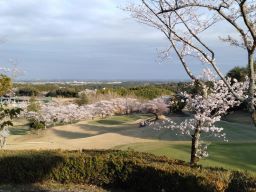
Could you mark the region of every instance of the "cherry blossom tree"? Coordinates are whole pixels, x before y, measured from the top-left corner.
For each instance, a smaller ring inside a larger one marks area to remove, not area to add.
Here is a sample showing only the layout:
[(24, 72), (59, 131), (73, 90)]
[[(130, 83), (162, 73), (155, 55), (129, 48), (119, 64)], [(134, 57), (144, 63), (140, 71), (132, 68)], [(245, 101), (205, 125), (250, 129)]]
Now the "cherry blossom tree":
[(105, 118), (109, 116), (118, 115), (124, 115), (134, 113), (153, 113), (157, 115), (157, 116), (164, 113), (168, 111), (168, 106), (165, 100), (161, 98), (153, 99), (155, 100), (141, 102), (136, 99), (132, 98), (114, 98), (116, 99), (104, 100), (100, 101), (93, 104), (84, 105), (80, 106), (76, 104), (70, 104), (66, 105), (55, 102), (40, 104), (41, 108), (37, 111), (28, 111), (26, 106), (27, 105), (23, 103), (14, 105), (18, 106), (24, 110), (23, 114), (26, 118), (32, 122), (37, 122), (44, 126), (45, 128), (57, 125), (58, 124), (68, 124), (83, 120), (90, 120), (96, 118)]
[(157, 98), (146, 102), (142, 104), (141, 109), (142, 112), (145, 113), (150, 113), (154, 115), (155, 117), (154, 121), (155, 121), (159, 120), (159, 116), (169, 112), (170, 109), (168, 107), (170, 106), (167, 104), (168, 102), (169, 101), (163, 98)]
[[(169, 43), (169, 47), (165, 50), (161, 52), (162, 58), (166, 59), (175, 54), (191, 79), (201, 87), (205, 96), (207, 95), (207, 87), (204, 82), (196, 77), (189, 65), (191, 58), (197, 59), (198, 63), (205, 63), (211, 66), (214, 71), (224, 83), (235, 97), (242, 102), (246, 102), (254, 120), (256, 123), (255, 106), (255, 74), (254, 63), (256, 44), (256, 5), (254, 0), (188, 0), (184, 1), (180, 0), (141, 0), (136, 4), (130, 4), (124, 9), (130, 13), (132, 17), (141, 23), (148, 25), (157, 29), (165, 35)], [(202, 33), (206, 34), (208, 29), (215, 25), (219, 22), (222, 22), (234, 29), (234, 32), (228, 34), (224, 37), (220, 37), (220, 39), (232, 46), (238, 47), (247, 52), (247, 57), (249, 72), (249, 82), (248, 97), (242, 97), (234, 90), (217, 65), (216, 60), (216, 53), (209, 43), (206, 42), (202, 36)]]
[[(10, 106), (9, 107), (7, 103), (0, 103), (0, 147), (3, 148), (6, 144), (6, 139), (9, 135), (9, 132), (8, 127), (13, 126), (12, 120), (20, 114), (21, 110), (20, 108)], [(10, 92), (11, 92), (12, 86), (12, 78), (8, 77), (11, 76), (13, 76), (12, 77), (16, 75), (18, 71), (18, 70), (15, 66), (10, 68), (4, 67), (0, 67), (0, 96), (2, 96)]]
[[(200, 138), (202, 134), (206, 134), (212, 136), (222, 138), (226, 140), (225, 132), (223, 134), (223, 128), (217, 127), (215, 124), (220, 121), (222, 116), (227, 113), (228, 109), (241, 103), (229, 90), (229, 88), (223, 80), (216, 80), (214, 76), (210, 70), (204, 70), (204, 75), (199, 78), (202, 81), (210, 81), (212, 85), (208, 87), (207, 95), (203, 96), (199, 94), (191, 95), (192, 94), (183, 93), (183, 94), (187, 101), (187, 107), (192, 113), (192, 118), (187, 118), (182, 122), (178, 124), (170, 119), (166, 121), (159, 123), (158, 128), (165, 128), (177, 131), (184, 135), (188, 135), (192, 137), (191, 152), (191, 157), (190, 162), (191, 166), (196, 165), (199, 159), (208, 155), (207, 150), (206, 152), (207, 147), (200, 142)], [(238, 82), (229, 78), (226, 80), (239, 97), (246, 99), (247, 97), (246, 92), (249, 86), (249, 81), (243, 82)]]
[(1, 104), (0, 107), (0, 147), (3, 148), (6, 144), (6, 139), (9, 135), (9, 131), (8, 128), (9, 126), (13, 126), (12, 120), (20, 114), (21, 110), (20, 108), (9, 108)]

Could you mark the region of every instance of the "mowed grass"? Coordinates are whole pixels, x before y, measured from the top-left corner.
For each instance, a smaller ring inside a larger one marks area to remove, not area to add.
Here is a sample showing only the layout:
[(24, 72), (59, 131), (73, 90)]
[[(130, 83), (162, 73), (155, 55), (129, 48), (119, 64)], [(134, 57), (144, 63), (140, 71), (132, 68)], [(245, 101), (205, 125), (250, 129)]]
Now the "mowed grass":
[(14, 125), (14, 126), (9, 128), (10, 134), (13, 135), (25, 135), (29, 134), (31, 130), (30, 129), (28, 125), (29, 122), (25, 119), (14, 119), (13, 123)]
[[(115, 149), (120, 149), (125, 150), (129, 148), (138, 151), (151, 153), (157, 155), (165, 155), (174, 159), (180, 159), (188, 162), (190, 158), (190, 138), (185, 136), (176, 135), (176, 133), (168, 129), (164, 129), (157, 131), (148, 127), (139, 128), (138, 123), (143, 119), (151, 118), (151, 115), (131, 114), (133, 115), (126, 115), (109, 117), (104, 119), (97, 119), (87, 122), (84, 126), (77, 124), (82, 128), (90, 130), (89, 131), (98, 130), (97, 135), (108, 133), (117, 133), (121, 136), (127, 136), (144, 139), (149, 139), (154, 142), (128, 144), (126, 145), (116, 146)], [(210, 156), (205, 160), (201, 160), (200, 163), (205, 166), (214, 166), (237, 170), (247, 170), (252, 173), (256, 174), (256, 127), (250, 122), (250, 118), (248, 114), (239, 112), (231, 115), (225, 119), (229, 121), (222, 121), (217, 125), (223, 127), (229, 141), (228, 144), (219, 139), (208, 137), (202, 137), (204, 141), (210, 143), (208, 151)], [(28, 126), (22, 126), (22, 124), (27, 122), (22, 120), (15, 123), (15, 127), (10, 129), (12, 135), (22, 135), (30, 134)], [(177, 115), (172, 117), (176, 121), (181, 121), (189, 117), (187, 116)], [(68, 136), (67, 139), (71, 139), (70, 135), (75, 134), (67, 131)], [(82, 134), (77, 132), (80, 138), (85, 136)]]
[[(228, 120), (234, 120), (231, 122), (225, 121), (221, 121), (217, 126), (223, 127), (229, 141), (230, 142), (220, 142), (223, 141), (215, 138), (203, 137), (203, 140), (209, 143), (208, 149), (209, 157), (200, 161), (203, 166), (220, 167), (227, 169), (246, 171), (256, 175), (256, 127), (250, 123), (248, 114), (244, 113), (240, 113), (238, 114), (230, 115)], [(169, 137), (169, 141), (161, 141), (161, 140), (154, 142), (142, 143), (138, 143), (114, 147), (117, 149), (125, 150), (130, 149), (142, 152), (146, 152), (151, 153), (157, 155), (163, 155), (167, 156), (171, 158), (189, 161), (190, 157), (190, 142), (188, 138), (184, 137), (183, 141), (177, 141), (174, 134), (170, 134), (173, 136)], [(177, 119), (182, 120), (188, 117), (175, 117), (177, 121)]]
[(146, 119), (152, 117), (152, 115), (136, 114), (130, 114), (128, 115), (114, 116), (103, 119), (96, 120), (88, 122), (90, 123), (88, 124), (95, 125), (104, 125), (102, 126), (109, 125), (115, 125), (113, 126), (120, 125), (130, 123), (140, 119)]
[[(200, 161), (200, 164), (207, 167), (211, 166), (212, 167), (222, 167), (226, 169), (238, 170), (243, 171), (247, 171), (256, 175), (256, 143), (211, 143), (208, 149), (209, 153), (209, 157)], [(163, 155), (174, 159), (178, 159), (186, 161), (189, 161), (190, 157), (190, 142), (169, 142), (157, 141), (159, 142), (138, 143), (127, 145), (115, 147), (115, 149), (128, 150), (132, 150), (151, 153), (157, 155)]]

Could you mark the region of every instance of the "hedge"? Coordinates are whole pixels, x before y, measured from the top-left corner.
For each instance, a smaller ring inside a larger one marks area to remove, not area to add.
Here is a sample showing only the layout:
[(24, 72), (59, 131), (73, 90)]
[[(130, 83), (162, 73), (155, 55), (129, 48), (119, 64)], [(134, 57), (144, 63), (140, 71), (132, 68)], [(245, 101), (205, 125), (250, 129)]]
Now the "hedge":
[(185, 192), (197, 192), (201, 191), (208, 192), (232, 192), (237, 191), (241, 192), (250, 191), (256, 191), (256, 178), (250, 176), (243, 173), (229, 171), (221, 169), (207, 168), (191, 168), (186, 162), (178, 160), (172, 160), (165, 157), (158, 157), (150, 154), (131, 151), (115, 151), (111, 150), (103, 151), (90, 150), (76, 151), (64, 151), (56, 150), (52, 151), (0, 151), (0, 184), (23, 184), (52, 181), (59, 183), (86, 184), (93, 184), (106, 187), (116, 187), (126, 189), (133, 191), (158, 192), (170, 192), (174, 191)]

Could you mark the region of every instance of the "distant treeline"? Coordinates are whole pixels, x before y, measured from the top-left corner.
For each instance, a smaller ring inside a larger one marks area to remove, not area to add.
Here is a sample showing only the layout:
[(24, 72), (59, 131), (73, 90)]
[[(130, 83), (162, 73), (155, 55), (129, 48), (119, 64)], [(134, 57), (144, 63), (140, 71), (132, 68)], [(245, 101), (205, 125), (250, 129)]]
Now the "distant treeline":
[(101, 89), (100, 89), (96, 92), (100, 94), (105, 94), (114, 93), (121, 96), (135, 96), (141, 98), (148, 99), (152, 99), (156, 98), (160, 96), (167, 95), (172, 95), (174, 94), (174, 90), (172, 86), (168, 85), (150, 85), (146, 86), (140, 86), (127, 88), (123, 87), (117, 87)]
[(15, 92), (17, 96), (40, 96), (38, 95), (49, 97), (79, 97), (79, 92), (83, 91), (87, 89), (96, 90), (96, 94), (108, 94), (113, 93), (122, 96), (133, 96), (146, 99), (153, 99), (160, 96), (167, 95), (172, 95), (185, 89), (189, 86), (188, 83), (175, 83), (151, 84), (147, 83), (143, 84), (139, 83), (137, 84), (133, 82), (129, 84), (128, 83), (122, 84), (95, 84), (81, 85), (59, 84), (14, 84)]

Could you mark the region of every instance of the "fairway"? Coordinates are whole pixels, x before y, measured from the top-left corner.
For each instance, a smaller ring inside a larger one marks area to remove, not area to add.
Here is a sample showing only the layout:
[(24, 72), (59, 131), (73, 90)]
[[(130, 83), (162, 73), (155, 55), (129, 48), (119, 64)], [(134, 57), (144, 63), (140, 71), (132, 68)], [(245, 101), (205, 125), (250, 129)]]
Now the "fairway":
[[(139, 128), (139, 122), (152, 116), (148, 115), (131, 114), (133, 115), (114, 116), (106, 118), (79, 122), (75, 124), (52, 127), (38, 133), (31, 133), (27, 127), (23, 125), (25, 122), (20, 120), (16, 123), (16, 127), (10, 129), (12, 134), (8, 139), (6, 149), (14, 150), (19, 149), (92, 149), (128, 149), (160, 155), (165, 155), (171, 158), (189, 161), (190, 157), (190, 137), (178, 135), (175, 132), (165, 129), (158, 131), (151, 127)], [(229, 142), (223, 142), (214, 138), (207, 137), (202, 139), (209, 143), (209, 156), (206, 160), (201, 160), (200, 163), (205, 166), (214, 166), (237, 170), (246, 170), (252, 173), (256, 173), (256, 129), (252, 124), (243, 122), (242, 124), (237, 122), (236, 119), (232, 122), (222, 121), (217, 125), (224, 128), (226, 134)], [(188, 117), (181, 115), (173, 115), (172, 118), (177, 121), (181, 121)], [(246, 114), (240, 114), (239, 118), (246, 121), (248, 117)], [(231, 115), (228, 120), (233, 119)], [(237, 117), (236, 113), (233, 117)]]
[[(209, 153), (209, 157), (200, 161), (200, 165), (201, 164), (205, 166), (217, 167), (221, 167), (234, 170), (247, 171), (256, 174), (256, 146), (255, 148), (256, 143), (211, 143), (208, 148)], [(171, 158), (176, 159), (184, 160), (185, 161), (189, 161), (190, 157), (190, 142), (166, 142), (158, 141), (160, 142), (148, 143), (139, 143), (121, 146), (115, 147), (115, 149), (127, 150), (132, 150), (151, 153), (157, 155), (164, 155)]]
[(20, 150), (27, 149), (109, 149), (114, 147), (118, 145), (134, 143), (141, 142), (152, 142), (160, 137), (158, 134), (154, 134), (154, 130), (152, 129), (148, 130), (139, 128), (139, 122), (150, 117), (147, 115), (139, 115), (135, 115), (119, 116), (111, 117), (104, 119), (98, 119), (90, 121), (82, 121), (74, 124), (70, 124), (61, 126), (52, 127), (45, 130), (35, 131), (29, 131), (28, 126), (22, 125), (20, 123), (16, 123), (16, 127), (10, 128), (11, 136), (7, 140), (7, 144), (5, 149), (15, 150), (20, 149)]
[[(203, 166), (222, 167), (227, 169), (248, 171), (253, 174), (256, 174), (256, 128), (251, 122), (248, 113), (238, 112), (230, 115), (226, 118), (229, 121), (221, 121), (217, 126), (223, 127), (226, 134), (229, 142), (223, 142), (215, 138), (204, 137), (203, 140), (209, 143), (208, 149), (209, 157), (200, 161)], [(170, 141), (159, 141), (152, 143), (137, 143), (126, 145), (118, 146), (114, 149), (128, 150), (127, 149), (151, 153), (157, 155), (163, 155), (167, 156), (171, 158), (189, 161), (190, 157), (190, 143), (189, 138), (183, 137), (182, 141), (176, 141), (182, 136), (177, 136), (177, 138), (172, 139), (173, 136), (171, 131), (165, 133), (169, 136)], [(181, 121), (187, 117), (174, 117), (173, 119)]]

